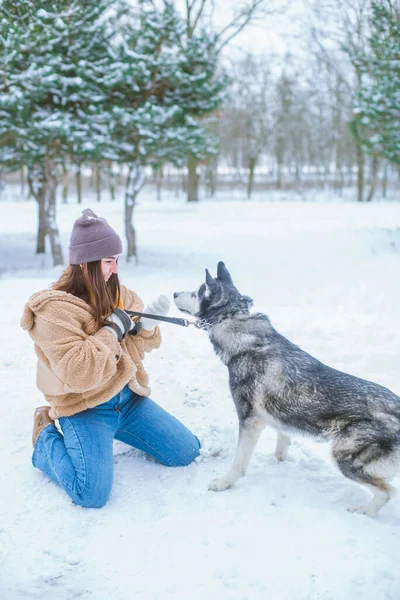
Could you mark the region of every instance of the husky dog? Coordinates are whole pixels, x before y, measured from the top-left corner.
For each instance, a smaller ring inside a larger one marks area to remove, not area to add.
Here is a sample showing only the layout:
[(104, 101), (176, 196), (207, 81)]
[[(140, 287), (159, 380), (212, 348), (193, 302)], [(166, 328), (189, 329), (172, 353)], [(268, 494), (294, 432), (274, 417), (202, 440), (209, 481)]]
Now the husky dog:
[(224, 477), (211, 481), (209, 489), (219, 491), (229, 488), (246, 473), (249, 461), (261, 433), (266, 424), (277, 430), (276, 458), (281, 462), (286, 458), (291, 434), (308, 434), (318, 438), (332, 441), (332, 456), (344, 476), (368, 487), (374, 495), (367, 505), (348, 508), (353, 512), (359, 512), (372, 517), (394, 495), (395, 489), (389, 482), (400, 466), (400, 398), (384, 387), (334, 369), (322, 363), (292, 343), (273, 328), (268, 317), (261, 313), (250, 314), (252, 299), (241, 294), (234, 285), (231, 276), (223, 262), (219, 262), (215, 280), (206, 269), (205, 281), (196, 292), (174, 292), (175, 305), (182, 311), (198, 318), (198, 326), (206, 330), (216, 353), (228, 368), (230, 388), (239, 419), (239, 440), (232, 467)]

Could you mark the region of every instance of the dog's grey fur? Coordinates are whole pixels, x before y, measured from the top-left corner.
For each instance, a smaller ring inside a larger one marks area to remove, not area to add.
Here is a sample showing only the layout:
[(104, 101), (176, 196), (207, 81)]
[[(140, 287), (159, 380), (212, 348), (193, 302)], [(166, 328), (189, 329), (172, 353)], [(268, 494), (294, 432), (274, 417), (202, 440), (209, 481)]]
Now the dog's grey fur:
[(332, 455), (343, 475), (368, 487), (373, 492), (373, 499), (365, 506), (348, 509), (372, 516), (393, 496), (395, 490), (388, 481), (398, 472), (400, 464), (400, 398), (389, 390), (379, 385), (336, 370), (322, 363), (292, 343), (273, 328), (268, 317), (261, 313), (249, 314), (252, 300), (237, 290), (224, 263), (219, 262), (215, 280), (206, 269), (206, 280), (196, 292), (175, 292), (174, 297), (176, 306), (181, 310), (197, 317), (200, 326), (206, 330), (216, 353), (228, 368), (230, 388), (239, 419), (239, 441), (232, 467), (225, 476), (212, 482), (208, 488), (216, 491), (229, 488), (241, 477), (245, 475), (251, 455), (265, 425), (273, 426), (279, 432), (275, 454), (278, 460), (284, 460), (287, 454), (291, 434), (308, 434), (318, 438), (332, 441)]

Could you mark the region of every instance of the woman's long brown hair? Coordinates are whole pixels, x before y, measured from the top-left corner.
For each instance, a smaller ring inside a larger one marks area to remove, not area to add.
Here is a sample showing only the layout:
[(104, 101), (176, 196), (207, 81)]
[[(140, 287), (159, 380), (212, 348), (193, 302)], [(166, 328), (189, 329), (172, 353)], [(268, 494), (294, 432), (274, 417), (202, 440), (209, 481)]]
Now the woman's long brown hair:
[(81, 299), (90, 306), (95, 317), (97, 327), (100, 328), (105, 324), (105, 319), (110, 316), (113, 311), (120, 303), (121, 295), (119, 279), (117, 274), (112, 273), (107, 282), (104, 279), (101, 267), (101, 260), (86, 263), (84, 266), (78, 265), (69, 265), (58, 280), (53, 284), (52, 289), (69, 293)]

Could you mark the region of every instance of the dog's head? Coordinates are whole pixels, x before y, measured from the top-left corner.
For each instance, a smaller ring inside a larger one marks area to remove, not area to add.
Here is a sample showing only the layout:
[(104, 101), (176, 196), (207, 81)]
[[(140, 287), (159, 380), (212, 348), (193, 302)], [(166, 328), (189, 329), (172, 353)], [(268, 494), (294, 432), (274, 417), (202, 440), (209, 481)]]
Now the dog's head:
[(196, 291), (174, 293), (174, 301), (179, 310), (186, 313), (209, 322), (215, 321), (227, 316), (241, 312), (248, 312), (253, 302), (251, 298), (241, 295), (233, 283), (232, 278), (224, 263), (219, 261), (217, 268), (217, 277), (214, 279), (206, 268), (205, 275), (205, 280)]

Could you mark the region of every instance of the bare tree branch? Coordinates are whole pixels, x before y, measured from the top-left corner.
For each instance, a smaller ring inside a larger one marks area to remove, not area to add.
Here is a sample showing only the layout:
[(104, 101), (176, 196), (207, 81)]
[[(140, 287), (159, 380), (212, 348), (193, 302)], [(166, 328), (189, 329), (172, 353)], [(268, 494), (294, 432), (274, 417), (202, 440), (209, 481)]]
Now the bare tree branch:
[(201, 0), (201, 5), (197, 14), (195, 18), (191, 27), (191, 28), (192, 33), (195, 29), (199, 21), (200, 17), (201, 17), (206, 4), (208, 0)]
[(289, 4), (289, 0), (279, 10), (275, 9), (267, 8), (268, 0), (251, 0), (251, 1), (240, 6), (232, 20), (216, 34), (216, 39), (219, 52), (249, 24), (264, 19), (268, 15), (284, 12), (287, 8)]
[(353, 91), (353, 85), (349, 82), (347, 77), (344, 74), (333, 57), (332, 52), (328, 51), (326, 47), (322, 42), (315, 28), (312, 28), (311, 32), (311, 36), (315, 44), (317, 45), (320, 55), (324, 62), (333, 68), (340, 78), (340, 79), (344, 84), (349, 91)]
[[(259, 23), (268, 16), (274, 14), (279, 14), (284, 13), (292, 0), (287, 0), (278, 8), (275, 6), (271, 8), (271, 0), (243, 0), (236, 8), (233, 18), (215, 34), (216, 47), (218, 54), (233, 39), (244, 30), (247, 25)], [(214, 29), (213, 16), (217, 5), (216, 0), (185, 0), (185, 9), (186, 33), (188, 38), (191, 38), (202, 19), (207, 18), (210, 28)], [(151, 3), (155, 0), (149, 0)]]

